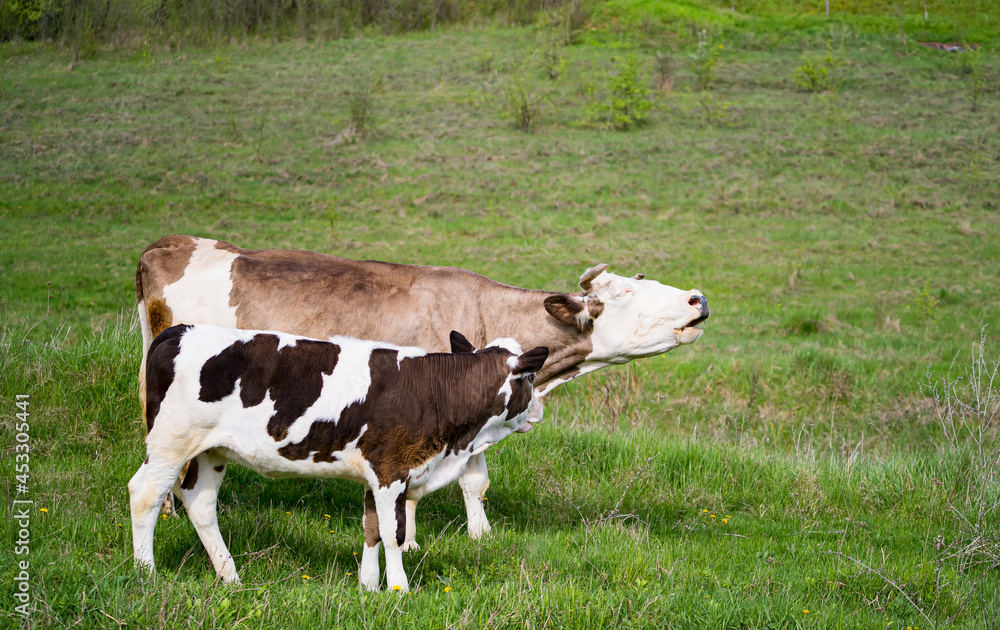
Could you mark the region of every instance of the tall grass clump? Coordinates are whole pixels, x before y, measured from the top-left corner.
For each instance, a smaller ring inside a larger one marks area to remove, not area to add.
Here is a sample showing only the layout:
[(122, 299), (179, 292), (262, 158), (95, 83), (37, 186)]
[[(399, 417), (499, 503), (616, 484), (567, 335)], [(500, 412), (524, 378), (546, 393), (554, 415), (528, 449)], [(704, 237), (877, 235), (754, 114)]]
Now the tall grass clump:
[[(984, 521), (1000, 508), (1000, 489), (998, 485), (1000, 474), (1000, 445), (996, 421), (1000, 408), (1000, 357), (992, 360), (987, 353), (987, 334), (984, 326), (978, 344), (974, 345), (969, 362), (960, 375), (954, 375), (954, 361), (948, 373), (933, 375), (929, 370), (926, 374), (926, 382), (921, 384), (921, 391), (930, 399), (943, 436), (942, 447), (960, 455), (966, 466), (966, 472), (951, 507), (977, 537), (981, 531)], [(994, 549), (993, 562), (1000, 561)]]

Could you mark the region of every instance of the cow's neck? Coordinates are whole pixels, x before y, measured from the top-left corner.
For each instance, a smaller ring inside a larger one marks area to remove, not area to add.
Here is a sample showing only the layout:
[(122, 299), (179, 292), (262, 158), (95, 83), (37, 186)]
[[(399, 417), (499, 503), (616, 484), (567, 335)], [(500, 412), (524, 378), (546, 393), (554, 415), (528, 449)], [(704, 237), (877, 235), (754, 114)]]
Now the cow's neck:
[[(479, 342), (484, 344), (498, 337), (514, 337), (525, 351), (538, 346), (549, 347), (549, 356), (536, 378), (535, 389), (542, 395), (553, 388), (574, 378), (611, 364), (593, 358), (592, 331), (581, 333), (574, 328), (560, 323), (544, 310), (544, 299), (554, 295), (566, 295), (555, 292), (522, 289), (504, 286), (504, 290), (511, 292), (502, 299), (503, 307), (494, 306), (489, 290), (480, 296), (481, 312), (495, 314), (483, 323), (485, 335)], [(496, 300), (497, 306), (502, 300)]]

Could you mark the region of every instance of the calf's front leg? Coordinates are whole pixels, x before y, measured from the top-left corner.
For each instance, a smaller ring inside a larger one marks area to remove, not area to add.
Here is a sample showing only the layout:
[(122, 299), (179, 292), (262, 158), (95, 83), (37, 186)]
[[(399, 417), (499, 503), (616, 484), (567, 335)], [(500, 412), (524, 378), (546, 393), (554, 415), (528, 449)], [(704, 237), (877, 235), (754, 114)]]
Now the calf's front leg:
[[(370, 489), (378, 522), (378, 533), (384, 546), (386, 563), (386, 585), (388, 589), (405, 592), (409, 590), (407, 577), (403, 566), (401, 547), (405, 539), (406, 527), (406, 497), (407, 483), (403, 480), (397, 480), (386, 486)], [(370, 551), (366, 540), (365, 553)], [(368, 501), (366, 495), (366, 513), (367, 515)], [(377, 563), (377, 546), (374, 555)], [(365, 566), (364, 556), (361, 564)], [(366, 514), (366, 528), (368, 524)]]
[(458, 482), (463, 492), (468, 518), (468, 530), (470, 538), (477, 539), (492, 530), (487, 518), (483, 505), (485, 494), (490, 484), (484, 452), (472, 456), (458, 478)]

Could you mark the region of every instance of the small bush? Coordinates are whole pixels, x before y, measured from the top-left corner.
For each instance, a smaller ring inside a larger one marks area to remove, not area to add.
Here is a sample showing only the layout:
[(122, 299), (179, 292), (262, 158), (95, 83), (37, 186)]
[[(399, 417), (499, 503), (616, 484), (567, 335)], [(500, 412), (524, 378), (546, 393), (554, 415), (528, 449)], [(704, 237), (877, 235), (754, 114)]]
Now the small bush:
[(833, 53), (830, 43), (828, 41), (825, 55), (820, 58), (803, 56), (801, 65), (795, 69), (793, 79), (797, 86), (804, 91), (812, 93), (819, 93), (839, 89), (841, 81), (836, 75), (836, 70), (844, 64), (843, 59)]
[(536, 128), (540, 119), (543, 99), (535, 92), (531, 88), (521, 73), (516, 73), (510, 77), (504, 88), (504, 97), (502, 115), (512, 120), (516, 128), (522, 131), (533, 132)]
[(539, 38), (539, 48), (537, 52), (539, 60), (542, 70), (546, 77), (552, 80), (556, 80), (560, 78), (565, 70), (566, 60), (562, 52), (560, 40), (558, 34), (548, 30), (543, 30)]
[(384, 86), (382, 72), (375, 70), (367, 70), (354, 74), (348, 93), (349, 108), (351, 127), (354, 135), (362, 138), (369, 134), (373, 128), (377, 117), (377, 93), (381, 92)]
[(637, 59), (634, 55), (624, 60), (616, 56), (613, 61), (616, 70), (606, 72), (602, 86), (597, 87), (591, 86), (589, 90), (595, 101), (588, 107), (586, 118), (579, 124), (599, 129), (627, 130), (643, 121), (653, 107), (652, 93), (648, 86), (648, 76), (641, 68)]
[(661, 90), (668, 90), (672, 89), (674, 80), (674, 59), (669, 51), (656, 52), (656, 72), (657, 84)]
[(548, 22), (548, 28), (554, 35), (559, 45), (572, 45), (578, 43), (584, 31), (585, 26), (589, 19), (589, 12), (583, 0), (570, 0), (551, 13)]
[(483, 47), (477, 54), (475, 59), (477, 71), (481, 74), (489, 74), (493, 69), (493, 64), (496, 58), (497, 53), (495, 49), (491, 47)]
[(979, 49), (966, 45), (963, 50), (956, 55), (955, 59), (956, 69), (959, 75), (966, 78), (967, 84), (967, 96), (973, 112), (978, 111), (978, 103), (985, 86), (985, 74)]
[(696, 79), (696, 85), (699, 90), (710, 90), (717, 76), (717, 65), (723, 49), (722, 44), (714, 45), (706, 31), (702, 30), (698, 35), (698, 47), (692, 56), (693, 62), (692, 69)]

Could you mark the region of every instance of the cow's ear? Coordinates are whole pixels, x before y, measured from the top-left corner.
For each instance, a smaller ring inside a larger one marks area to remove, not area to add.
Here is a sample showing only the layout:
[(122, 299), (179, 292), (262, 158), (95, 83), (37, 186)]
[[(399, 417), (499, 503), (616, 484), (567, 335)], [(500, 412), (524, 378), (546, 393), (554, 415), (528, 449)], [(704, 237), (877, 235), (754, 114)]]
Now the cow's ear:
[(450, 339), (451, 351), (453, 354), (466, 353), (472, 353), (476, 351), (475, 347), (470, 343), (464, 335), (457, 331), (452, 331), (450, 334)]
[(637, 280), (641, 280), (645, 278), (645, 277), (644, 273), (636, 273), (632, 278), (632, 279)]
[(542, 367), (549, 354), (549, 349), (543, 346), (539, 346), (519, 356), (517, 367), (511, 372), (516, 375), (528, 372), (537, 373)]
[(557, 294), (549, 297), (544, 300), (544, 306), (546, 311), (553, 317), (560, 322), (566, 325), (572, 326), (583, 332), (589, 324), (590, 317), (585, 304), (581, 301), (573, 298), (565, 294)]

